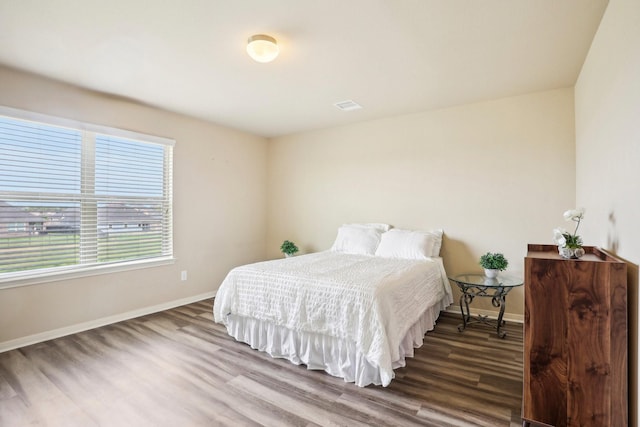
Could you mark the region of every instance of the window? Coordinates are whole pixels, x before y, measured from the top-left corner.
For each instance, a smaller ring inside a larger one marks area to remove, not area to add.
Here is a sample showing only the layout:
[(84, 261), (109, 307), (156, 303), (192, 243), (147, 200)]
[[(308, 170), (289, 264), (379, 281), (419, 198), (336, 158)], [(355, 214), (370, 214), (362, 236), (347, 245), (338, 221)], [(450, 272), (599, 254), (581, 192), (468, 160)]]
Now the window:
[(28, 277), (83, 271), (170, 259), (172, 255), (172, 153), (173, 141), (116, 129), (105, 128), (2, 108), (0, 112), (0, 283)]

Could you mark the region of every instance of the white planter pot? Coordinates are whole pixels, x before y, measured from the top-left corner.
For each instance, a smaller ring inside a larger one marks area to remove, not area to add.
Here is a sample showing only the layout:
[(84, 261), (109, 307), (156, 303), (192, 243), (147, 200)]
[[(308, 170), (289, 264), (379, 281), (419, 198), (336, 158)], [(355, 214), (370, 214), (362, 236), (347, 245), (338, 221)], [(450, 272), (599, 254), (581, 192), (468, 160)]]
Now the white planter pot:
[(497, 269), (486, 269), (485, 267), (484, 271), (487, 278), (495, 278), (498, 276), (499, 270)]
[(582, 257), (585, 253), (585, 250), (582, 248), (576, 248), (558, 247), (558, 251), (561, 256), (566, 259), (578, 259)]

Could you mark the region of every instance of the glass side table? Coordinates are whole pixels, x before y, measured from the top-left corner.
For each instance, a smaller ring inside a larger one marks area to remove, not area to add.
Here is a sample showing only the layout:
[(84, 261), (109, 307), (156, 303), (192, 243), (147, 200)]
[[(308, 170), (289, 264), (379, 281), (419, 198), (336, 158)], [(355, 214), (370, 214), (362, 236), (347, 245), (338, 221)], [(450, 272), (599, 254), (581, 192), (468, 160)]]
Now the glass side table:
[[(497, 333), (500, 338), (504, 338), (507, 334), (500, 329), (505, 324), (503, 317), (506, 305), (506, 295), (514, 288), (523, 285), (523, 280), (514, 278), (509, 276), (499, 276), (496, 278), (488, 278), (482, 274), (461, 274), (448, 279), (457, 285), (462, 292), (459, 302), (463, 323), (457, 327), (460, 332), (464, 331), (469, 324), (474, 323), (481, 323), (489, 325), (496, 328)], [(476, 297), (490, 297), (493, 306), (500, 309), (497, 321), (490, 319), (485, 315), (479, 315), (472, 317), (469, 310), (469, 306)]]

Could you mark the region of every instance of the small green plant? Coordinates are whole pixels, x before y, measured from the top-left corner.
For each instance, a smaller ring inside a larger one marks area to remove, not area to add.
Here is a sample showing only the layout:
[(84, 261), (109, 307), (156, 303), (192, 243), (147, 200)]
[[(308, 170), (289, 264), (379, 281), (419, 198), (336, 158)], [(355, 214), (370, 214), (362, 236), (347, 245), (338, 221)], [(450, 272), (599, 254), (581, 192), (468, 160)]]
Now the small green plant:
[(504, 255), (500, 253), (492, 253), (488, 252), (481, 256), (479, 263), (485, 269), (505, 270), (508, 265), (508, 262)]
[(282, 243), (282, 244), (280, 248), (282, 252), (283, 253), (290, 256), (298, 252), (299, 250), (297, 246), (293, 242), (286, 240)]

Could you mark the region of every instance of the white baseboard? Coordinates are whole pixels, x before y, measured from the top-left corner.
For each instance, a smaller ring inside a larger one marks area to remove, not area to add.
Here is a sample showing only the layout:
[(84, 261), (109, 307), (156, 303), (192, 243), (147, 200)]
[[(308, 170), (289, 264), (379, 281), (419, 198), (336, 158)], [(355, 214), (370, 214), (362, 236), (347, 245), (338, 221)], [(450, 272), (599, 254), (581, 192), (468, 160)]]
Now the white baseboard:
[(22, 347), (84, 331), (111, 324), (141, 316), (154, 313), (214, 297), (216, 292), (212, 291), (206, 293), (193, 296), (135, 310), (85, 322), (23, 337), (8, 341), (0, 342), (0, 353)]
[[(499, 313), (495, 311), (479, 309), (472, 309), (471, 312), (472, 315), (479, 315), (486, 316), (491, 319), (497, 319)], [(511, 313), (505, 313), (502, 320), (518, 323), (524, 323), (524, 315), (515, 314)], [(461, 316), (460, 310), (457, 305), (450, 305), (445, 311), (448, 313), (457, 314), (455, 315)]]

